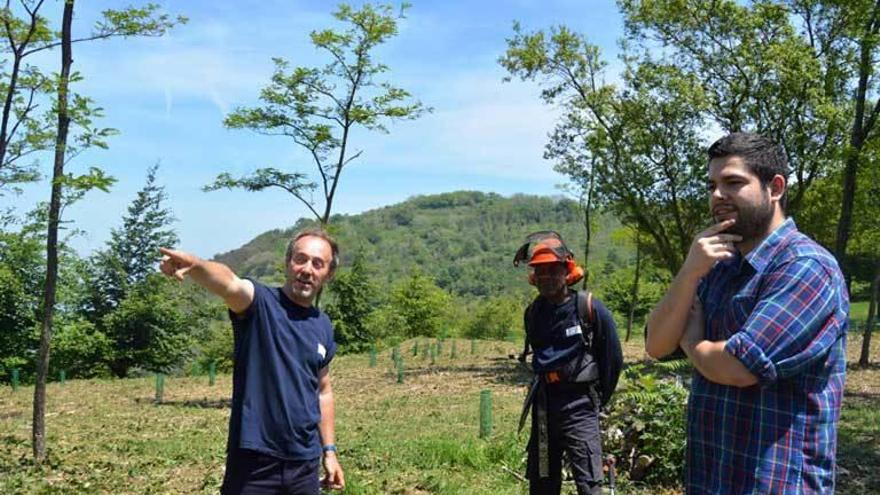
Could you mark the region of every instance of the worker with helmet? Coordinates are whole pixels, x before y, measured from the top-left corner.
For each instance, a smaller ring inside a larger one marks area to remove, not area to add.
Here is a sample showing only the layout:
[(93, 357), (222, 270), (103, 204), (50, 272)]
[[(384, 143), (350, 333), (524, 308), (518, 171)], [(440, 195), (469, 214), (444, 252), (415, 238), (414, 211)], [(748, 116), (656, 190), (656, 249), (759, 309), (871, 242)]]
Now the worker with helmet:
[(532, 412), (532, 426), (528, 449), (527, 476), (530, 482), (530, 494), (550, 495), (559, 494), (561, 489), (563, 451), (567, 457), (579, 495), (600, 494), (600, 482), (603, 478), (599, 410), (608, 401), (616, 386), (622, 364), (622, 353), (614, 322), (609, 310), (589, 293), (568, 288), (584, 278), (584, 270), (576, 264), (572, 253), (557, 232), (545, 231), (531, 234), (514, 258), (514, 266), (527, 261), (530, 283), (538, 289), (538, 297), (524, 310), (525, 346), (519, 360), (525, 361), (527, 355), (532, 353), (532, 368), (535, 374), (520, 420), (521, 430), (529, 412)]

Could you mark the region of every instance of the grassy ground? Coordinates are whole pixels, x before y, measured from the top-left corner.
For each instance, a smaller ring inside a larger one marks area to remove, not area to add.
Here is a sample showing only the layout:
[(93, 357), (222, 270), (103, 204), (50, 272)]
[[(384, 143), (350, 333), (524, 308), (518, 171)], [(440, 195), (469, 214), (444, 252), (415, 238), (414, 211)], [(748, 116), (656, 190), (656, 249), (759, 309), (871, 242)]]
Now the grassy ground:
[(850, 318), (855, 321), (860, 329), (865, 324), (869, 310), (869, 301), (859, 301), (857, 302), (851, 302), (850, 311)]
[[(334, 361), (333, 374), (337, 403), (338, 441), (349, 487), (347, 494), (525, 494), (521, 476), (526, 434), (518, 436), (514, 432), (527, 375), (505, 356), (515, 348), (513, 344), (481, 342), (476, 354), (471, 355), (469, 342), (457, 341), (458, 358), (450, 359), (451, 342), (447, 341), (434, 366), (429, 357), (411, 355), (412, 341), (401, 346), (406, 368), (405, 383), (397, 384), (388, 352), (379, 357), (379, 365), (371, 369), (367, 355), (345, 356)], [(217, 385), (209, 387), (206, 378), (167, 378), (164, 404), (155, 405), (153, 379), (69, 381), (63, 386), (53, 382), (48, 388), (48, 428), (49, 464), (37, 468), (30, 460), (30, 415), (33, 387), (24, 387), (13, 393), (8, 387), (0, 390), (0, 493), (215, 493), (221, 481), (229, 410), (230, 376), (218, 376)], [(849, 371), (839, 439), (840, 493), (880, 493), (880, 366)], [(492, 390), (495, 432), (486, 440), (479, 439), (479, 392)], [(626, 346), (627, 362), (644, 359), (639, 336)], [(851, 361), (857, 354), (861, 339), (852, 335), (849, 348)], [(880, 339), (875, 339), (874, 359), (880, 355)]]

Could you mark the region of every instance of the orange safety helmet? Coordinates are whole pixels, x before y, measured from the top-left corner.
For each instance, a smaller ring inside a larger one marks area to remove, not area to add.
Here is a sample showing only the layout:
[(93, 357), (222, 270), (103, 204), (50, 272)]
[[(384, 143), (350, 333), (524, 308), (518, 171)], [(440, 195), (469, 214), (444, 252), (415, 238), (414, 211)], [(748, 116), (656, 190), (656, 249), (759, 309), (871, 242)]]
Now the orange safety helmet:
[[(566, 285), (572, 285), (584, 278), (584, 269), (575, 263), (573, 254), (567, 247), (559, 234), (553, 231), (539, 231), (527, 236), (526, 243), (521, 246), (515, 256), (513, 262), (515, 267), (526, 260), (529, 267), (547, 263), (565, 263), (567, 268)], [(536, 285), (533, 268), (529, 270), (528, 280), (530, 284)]]

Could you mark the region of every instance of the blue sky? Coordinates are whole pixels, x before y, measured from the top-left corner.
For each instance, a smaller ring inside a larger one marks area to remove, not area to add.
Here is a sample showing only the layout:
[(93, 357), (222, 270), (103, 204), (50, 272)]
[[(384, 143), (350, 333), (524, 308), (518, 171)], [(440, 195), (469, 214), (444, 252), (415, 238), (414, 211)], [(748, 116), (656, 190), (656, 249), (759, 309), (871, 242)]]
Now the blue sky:
[[(159, 182), (166, 186), (182, 248), (206, 257), (238, 247), (268, 229), (288, 227), (309, 211), (285, 192), (200, 191), (223, 170), (238, 176), (265, 165), (313, 173), (307, 157), (286, 138), (261, 136), (247, 130), (226, 130), (222, 118), (237, 106), (255, 105), (272, 72), (271, 57), (283, 57), (293, 65), (320, 66), (326, 61), (309, 43), (308, 32), (333, 25), (335, 2), (291, 0), (160, 1), (166, 12), (188, 16), (189, 22), (161, 38), (104, 41), (78, 45), (74, 50), (74, 68), (86, 78), (74, 89), (95, 99), (107, 114), (100, 124), (121, 131), (110, 142), (110, 149), (77, 157), (68, 168), (77, 173), (97, 164), (119, 180), (110, 193), (92, 192), (64, 214), (85, 232), (72, 243), (83, 255), (101, 247), (144, 181), (147, 167), (160, 161)], [(389, 135), (357, 131), (351, 145), (364, 154), (342, 173), (334, 213), (356, 213), (402, 201), (410, 196), (466, 189), (501, 193), (558, 194), (557, 185), (566, 182), (542, 156), (547, 134), (552, 128), (556, 112), (540, 103), (537, 85), (502, 81), (505, 73), (497, 63), (516, 19), (528, 30), (564, 23), (603, 48), (606, 60), (614, 61), (623, 23), (613, 0), (514, 0), (510, 1), (414, 0), (398, 36), (379, 49), (377, 58), (391, 67), (390, 81), (406, 89), (435, 111), (419, 119), (391, 124)], [(49, 196), (46, 182), (27, 187), (21, 196), (0, 198), (0, 206), (12, 205), (22, 213)], [(120, 7), (119, 1), (79, 1), (75, 29), (84, 34), (102, 9)], [(49, 174), (51, 158), (41, 158), (43, 172)], [(58, 52), (47, 55), (47, 63), (55, 63)], [(60, 11), (60, 1), (49, 7)]]

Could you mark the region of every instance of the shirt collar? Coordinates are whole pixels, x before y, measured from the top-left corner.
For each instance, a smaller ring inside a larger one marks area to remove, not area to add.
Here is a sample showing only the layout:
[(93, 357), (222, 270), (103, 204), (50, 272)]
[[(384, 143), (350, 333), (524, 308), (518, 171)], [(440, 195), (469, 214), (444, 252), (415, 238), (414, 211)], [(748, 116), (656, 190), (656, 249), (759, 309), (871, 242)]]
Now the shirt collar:
[(751, 265), (757, 274), (762, 272), (769, 263), (780, 246), (792, 233), (796, 232), (797, 229), (793, 219), (789, 217), (780, 225), (745, 257), (744, 261)]

